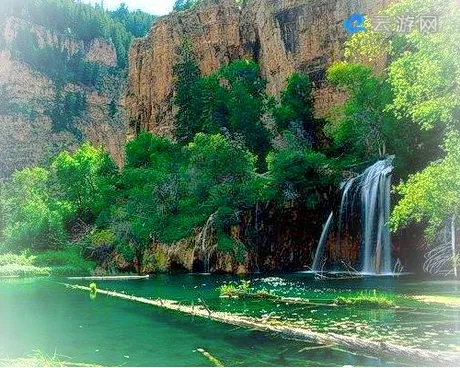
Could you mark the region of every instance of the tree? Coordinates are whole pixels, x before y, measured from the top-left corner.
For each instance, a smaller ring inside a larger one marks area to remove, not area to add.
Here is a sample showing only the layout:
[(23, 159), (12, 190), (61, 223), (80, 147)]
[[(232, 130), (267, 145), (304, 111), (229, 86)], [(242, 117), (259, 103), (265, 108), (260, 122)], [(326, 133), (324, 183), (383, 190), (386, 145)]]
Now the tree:
[(460, 75), (459, 50), (460, 35), (457, 31), (460, 25), (460, 15), (458, 11), (458, 5), (453, 1), (446, 1), (432, 0), (428, 1), (416, 0), (405, 0), (390, 7), (387, 11), (389, 15), (410, 13), (415, 15), (420, 14), (439, 14), (440, 31), (436, 33), (421, 34), (416, 30), (394, 43), (392, 54), (395, 56), (388, 69), (389, 81), (395, 94), (393, 101), (388, 108), (401, 118), (407, 117), (417, 123), (424, 129), (431, 129), (437, 126), (459, 128), (459, 122), (458, 107), (460, 99), (460, 89), (457, 82)]
[(392, 138), (386, 134), (388, 130), (393, 135), (392, 127), (396, 123), (391, 113), (385, 113), (385, 107), (392, 97), (388, 84), (372, 74), (372, 70), (364, 65), (340, 62), (328, 69), (327, 76), (329, 82), (347, 92), (349, 98), (345, 104), (334, 111), (329, 127), (329, 131), (337, 145), (353, 150), (354, 155), (361, 159), (383, 157), (388, 153), (387, 146)]
[(230, 225), (238, 223), (240, 219), (240, 214), (244, 209), (248, 209), (254, 206), (263, 190), (263, 182), (259, 180), (256, 171), (257, 157), (246, 149), (220, 134), (210, 135), (199, 133), (190, 144), (185, 147), (185, 152), (188, 158), (186, 175), (187, 189), (187, 195), (181, 202), (181, 206), (186, 211), (184, 219), (189, 224), (194, 221), (199, 225), (203, 226), (206, 221), (211, 215), (215, 215), (215, 225), (220, 236), (224, 236)]
[(202, 92), (202, 126), (204, 131), (211, 134), (218, 133), (225, 135), (233, 140), (238, 141), (258, 157), (258, 165), (261, 170), (265, 169), (265, 157), (270, 146), (271, 135), (264, 123), (263, 116), (267, 110), (266, 105), (267, 99), (265, 93), (266, 81), (260, 76), (260, 69), (256, 62), (248, 60), (238, 60), (222, 67), (217, 73), (203, 79), (200, 88)]
[(286, 87), (281, 94), (280, 104), (274, 108), (273, 114), (279, 129), (283, 130), (289, 128), (290, 123), (300, 123), (306, 131), (311, 131), (313, 127), (309, 126), (314, 122), (313, 104), (312, 95), (312, 86), (309, 77), (296, 73), (288, 78)]
[[(111, 227), (117, 237), (122, 251), (131, 250), (138, 265), (138, 271), (142, 272), (143, 259), (145, 252), (151, 244), (162, 239), (165, 230), (169, 225), (172, 218), (178, 214), (182, 185), (181, 169), (183, 160), (179, 145), (174, 144), (168, 139), (154, 136), (150, 133), (144, 132), (136, 140), (129, 142), (126, 149), (127, 157), (127, 163), (118, 183), (118, 196), (114, 205), (110, 208), (108, 216), (104, 213), (100, 220), (98, 225)], [(102, 221), (105, 217), (109, 217), (107, 221)]]
[(4, 187), (2, 195), (3, 219), (2, 237), (3, 241), (3, 247), (10, 251), (17, 251), (30, 248), (37, 249), (61, 248), (66, 242), (65, 224), (73, 212), (72, 203), (56, 200), (53, 196), (54, 187), (49, 170), (37, 167), (16, 172), (13, 176), (11, 182)]
[[(383, 101), (379, 101), (380, 94), (374, 95), (383, 117), (391, 114), (396, 124), (389, 125), (387, 142), (392, 142), (399, 132), (405, 132), (406, 138), (400, 141), (399, 147), (408, 146), (409, 150), (400, 149), (409, 158), (405, 167), (413, 173), (405, 183), (399, 185), (397, 191), (401, 198), (392, 215), (393, 230), (407, 226), (412, 222), (423, 222), (427, 224), (427, 234), (432, 239), (442, 223), (456, 213), (452, 206), (457, 206), (458, 189), (455, 183), (456, 150), (454, 144), (458, 144), (460, 91), (457, 82), (460, 72), (458, 44), (460, 40), (457, 30), (460, 25), (460, 15), (457, 2), (434, 0), (404, 0), (393, 4), (383, 11), (384, 15), (394, 16), (404, 14), (410, 14), (415, 17), (428, 14), (438, 14), (439, 31), (422, 33), (416, 27), (408, 34), (395, 33), (386, 35), (373, 31), (361, 32), (353, 36), (347, 46), (346, 54), (350, 61), (359, 61), (374, 66), (374, 77), (381, 79), (383, 83), (382, 91), (391, 91)], [(443, 140), (446, 153), (440, 152), (437, 148)], [(384, 61), (377, 69), (376, 62), (379, 58)]]
[(427, 224), (426, 233), (429, 240), (433, 240), (438, 232), (448, 219), (460, 215), (460, 136), (458, 132), (451, 132), (447, 137), (444, 147), (445, 151), (445, 156), (442, 160), (433, 162), (422, 171), (410, 176), (408, 180), (397, 187), (397, 193), (402, 197), (392, 213), (391, 224), (393, 229), (395, 230), (408, 226), (411, 222)]
[(192, 140), (194, 135), (201, 130), (200, 124), (202, 108), (200, 91), (198, 84), (201, 74), (198, 64), (195, 59), (190, 42), (186, 38), (182, 43), (179, 49), (179, 61), (174, 67), (174, 74), (175, 78), (174, 87), (175, 93), (174, 102), (178, 109), (175, 119), (176, 135), (179, 142), (187, 143)]
[(277, 202), (295, 202), (305, 204), (308, 208), (313, 209), (322, 200), (322, 195), (332, 184), (336, 184), (336, 172), (331, 160), (328, 159), (324, 154), (314, 151), (308, 141), (295, 136), (292, 132), (286, 131), (284, 139), (286, 143), (283, 147), (271, 151), (267, 157), (270, 197)]
[(113, 185), (118, 173), (116, 166), (110, 157), (104, 150), (96, 148), (89, 143), (85, 143), (73, 154), (64, 151), (54, 159), (52, 165), (52, 171), (56, 178), (59, 198), (67, 201), (71, 203), (75, 206), (76, 215), (93, 221), (110, 203), (114, 195), (114, 189)]

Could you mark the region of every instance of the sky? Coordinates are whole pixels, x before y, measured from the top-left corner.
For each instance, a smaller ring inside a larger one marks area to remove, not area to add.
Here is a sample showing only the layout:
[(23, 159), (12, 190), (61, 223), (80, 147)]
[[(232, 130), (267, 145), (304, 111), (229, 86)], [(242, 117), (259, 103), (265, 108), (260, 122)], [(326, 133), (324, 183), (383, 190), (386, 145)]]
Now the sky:
[[(127, 5), (130, 10), (135, 10), (139, 9), (152, 14), (157, 15), (164, 15), (169, 13), (172, 9), (175, 0), (103, 0), (104, 8), (112, 10), (117, 8), (123, 2)], [(102, 0), (85, 0), (85, 2), (93, 3), (100, 3)]]

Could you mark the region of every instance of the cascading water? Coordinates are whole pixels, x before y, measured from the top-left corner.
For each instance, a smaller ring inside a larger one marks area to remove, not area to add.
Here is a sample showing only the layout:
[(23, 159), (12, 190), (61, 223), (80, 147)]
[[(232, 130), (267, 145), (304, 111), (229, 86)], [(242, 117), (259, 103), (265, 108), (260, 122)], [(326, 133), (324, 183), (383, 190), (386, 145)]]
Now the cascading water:
[(200, 246), (199, 250), (201, 254), (203, 265), (203, 273), (210, 273), (210, 262), (212, 254), (214, 250), (213, 246), (209, 247), (207, 240), (207, 234), (211, 229), (216, 213), (211, 214), (202, 230), (200, 234), (199, 240)]
[[(391, 245), (388, 223), (390, 211), (390, 189), (393, 157), (379, 161), (364, 171), (361, 175), (351, 178), (342, 185), (342, 197), (340, 206), (338, 226), (338, 247), (341, 248), (341, 240), (345, 229), (349, 230), (353, 228), (352, 223), (359, 213), (361, 224), (361, 264), (360, 269), (363, 274), (392, 274)], [(323, 230), (312, 267), (313, 271), (318, 271), (332, 223), (332, 213)]]
[(379, 161), (365, 171), (361, 176), (359, 180), (359, 188), (361, 192), (362, 240), (362, 251), (364, 255), (362, 263), (362, 272), (366, 274), (391, 274), (392, 270), (390, 233), (388, 225), (390, 210), (390, 198), (391, 176), (393, 168), (392, 164), (393, 158)]
[(333, 222), (333, 212), (331, 212), (325, 225), (318, 245), (313, 263), (312, 268), (313, 271), (317, 272), (322, 270), (322, 266), (321, 263), (325, 249), (326, 242), (330, 231), (331, 226)]

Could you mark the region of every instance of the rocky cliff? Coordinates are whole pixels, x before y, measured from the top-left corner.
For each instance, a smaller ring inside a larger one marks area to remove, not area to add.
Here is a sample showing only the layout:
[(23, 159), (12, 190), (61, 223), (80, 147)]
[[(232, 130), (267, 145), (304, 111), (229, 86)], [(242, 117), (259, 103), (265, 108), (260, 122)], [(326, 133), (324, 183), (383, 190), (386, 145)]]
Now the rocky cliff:
[(133, 128), (148, 130), (160, 135), (173, 136), (173, 66), (177, 57), (177, 48), (183, 39), (187, 38), (192, 42), (202, 73), (207, 74), (215, 70), (221, 65), (238, 58), (252, 58), (260, 64), (264, 76), (268, 82), (268, 93), (274, 96), (278, 95), (285, 85), (286, 78), (294, 72), (301, 72), (309, 75), (315, 86), (315, 99), (317, 115), (321, 116), (332, 102), (343, 98), (324, 85), (325, 71), (328, 65), (342, 57), (342, 44), (349, 36), (343, 28), (343, 21), (354, 13), (373, 14), (385, 6), (390, 0), (254, 0), (240, 8), (234, 0), (208, 0), (202, 2), (196, 9), (180, 12), (175, 12), (156, 21), (147, 37), (135, 41), (130, 51), (129, 86), (127, 105), (130, 123)]
[[(56, 32), (41, 26), (11, 16), (0, 27), (0, 163), (0, 178), (9, 176), (13, 171), (32, 165), (40, 165), (54, 155), (65, 149), (73, 149), (83, 138), (106, 147), (121, 165), (123, 158), (122, 150), (125, 139), (125, 129), (122, 117), (115, 118), (113, 110), (121, 111), (123, 101), (120, 97), (124, 91), (124, 77), (122, 73), (113, 73), (117, 65), (117, 56), (114, 46), (106, 40), (96, 39), (86, 42)], [(78, 56), (81, 65), (97, 67), (97, 84), (81, 83), (71, 76), (77, 72), (69, 68), (69, 76), (60, 87), (55, 79), (56, 75), (60, 77), (67, 73), (56, 65), (37, 65), (47, 52), (59, 55), (68, 55), (69, 60)], [(20, 38), (25, 32), (33, 38), (36, 47)], [(71, 117), (68, 113), (69, 108), (75, 108), (78, 113)], [(77, 109), (74, 99), (85, 101)], [(64, 127), (56, 128), (57, 122)], [(65, 121), (70, 117), (73, 122)]]

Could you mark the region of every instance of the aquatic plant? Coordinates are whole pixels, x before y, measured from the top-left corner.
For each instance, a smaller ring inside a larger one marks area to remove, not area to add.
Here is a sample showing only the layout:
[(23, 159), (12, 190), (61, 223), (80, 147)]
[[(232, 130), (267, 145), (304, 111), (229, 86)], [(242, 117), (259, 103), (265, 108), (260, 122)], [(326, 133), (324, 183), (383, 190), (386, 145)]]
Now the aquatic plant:
[(242, 296), (249, 293), (251, 288), (250, 287), (250, 281), (246, 280), (241, 280), (239, 283), (235, 282), (224, 283), (216, 289), (219, 293), (221, 298), (222, 297), (237, 297)]
[(259, 290), (252, 289), (250, 285), (250, 281), (242, 280), (238, 283), (235, 282), (223, 283), (217, 290), (222, 298), (226, 298), (230, 297), (235, 298), (247, 298), (270, 299), (281, 299), (280, 297), (275, 295), (269, 290), (264, 288)]
[(89, 286), (91, 293), (95, 293), (97, 291), (97, 287), (96, 283), (92, 282)]
[(384, 308), (391, 308), (396, 306), (395, 301), (395, 296), (390, 294), (378, 293), (376, 289), (371, 290), (373, 291), (363, 291), (356, 295), (344, 296), (339, 296), (335, 301), (336, 304), (341, 305), (347, 305), (367, 307)]

